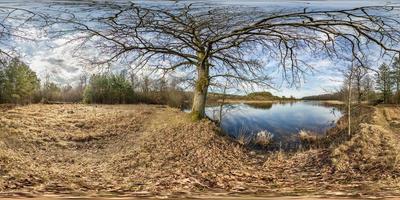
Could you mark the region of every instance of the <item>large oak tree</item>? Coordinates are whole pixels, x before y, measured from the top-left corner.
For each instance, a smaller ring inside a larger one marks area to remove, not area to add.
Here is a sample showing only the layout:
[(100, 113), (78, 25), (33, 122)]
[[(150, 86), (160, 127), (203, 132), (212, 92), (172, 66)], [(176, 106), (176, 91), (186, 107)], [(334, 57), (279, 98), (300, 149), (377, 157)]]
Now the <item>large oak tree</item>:
[(238, 7), (208, 6), (195, 4), (187, 5), (178, 4), (174, 7), (162, 5), (158, 6), (149, 6), (134, 4), (125, 5), (111, 4), (106, 6), (110, 12), (88, 16), (84, 19), (71, 12), (67, 15), (57, 17), (55, 22), (71, 25), (64, 33), (78, 32), (72, 41), (79, 42), (79, 48), (94, 48), (96, 57), (90, 61), (94, 64), (99, 65), (107, 63), (126, 61), (138, 68), (144, 67), (165, 72), (177, 71), (186, 72), (189, 77), (193, 77), (194, 83), (192, 114), (196, 118), (205, 118), (205, 107), (208, 89), (211, 84), (220, 81), (233, 81), (237, 83), (252, 83), (260, 85), (269, 85), (270, 81), (269, 72), (265, 66), (270, 62), (274, 62), (276, 67), (280, 69), (284, 78), (292, 83), (298, 81), (304, 71), (310, 68), (304, 55), (327, 56), (333, 59), (352, 56), (361, 62), (361, 54), (367, 54), (370, 49), (382, 50), (382, 52), (397, 52), (396, 47), (399, 41), (399, 23), (396, 19), (397, 7), (364, 7), (341, 10), (319, 10), (303, 9), (296, 11), (291, 10), (269, 11), (258, 9)]

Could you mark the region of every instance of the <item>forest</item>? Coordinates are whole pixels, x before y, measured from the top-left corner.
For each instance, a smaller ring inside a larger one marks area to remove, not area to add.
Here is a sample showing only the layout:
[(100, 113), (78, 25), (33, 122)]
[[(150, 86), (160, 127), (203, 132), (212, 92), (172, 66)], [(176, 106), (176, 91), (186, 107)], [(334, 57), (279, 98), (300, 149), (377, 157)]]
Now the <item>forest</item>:
[(133, 74), (129, 75), (125, 73), (116, 74), (112, 73), (94, 74), (88, 77), (81, 75), (80, 82), (74, 85), (59, 85), (50, 81), (48, 76), (45, 80), (40, 80), (34, 71), (31, 70), (28, 65), (17, 59), (14, 59), (2, 66), (0, 73), (0, 103), (17, 104), (42, 103), (72, 103), (117, 104), (147, 103), (152, 104), (163, 104), (179, 108), (183, 106), (190, 98), (190, 94), (179, 87), (179, 80), (175, 79), (168, 82), (165, 79), (153, 80), (149, 77), (139, 78)]

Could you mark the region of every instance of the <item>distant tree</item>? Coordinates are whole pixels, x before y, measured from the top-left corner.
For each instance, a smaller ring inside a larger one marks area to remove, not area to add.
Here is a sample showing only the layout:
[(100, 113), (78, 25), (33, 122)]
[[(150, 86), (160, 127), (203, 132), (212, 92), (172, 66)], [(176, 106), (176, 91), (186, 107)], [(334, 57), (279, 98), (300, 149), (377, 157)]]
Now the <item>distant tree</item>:
[(151, 82), (152, 82), (149, 77), (150, 76), (144, 76), (141, 83), (141, 92), (145, 93), (143, 94), (148, 94), (150, 92), (151, 88)]
[(47, 74), (44, 82), (40, 90), (41, 100), (43, 102), (56, 101), (60, 101), (61, 99), (61, 88), (56, 84), (50, 81), (50, 76), (51, 75)]
[[(254, 92), (247, 94), (247, 97), (254, 100), (273, 100), (280, 99), (280, 97), (276, 96), (274, 96), (271, 92), (265, 91), (261, 91), (263, 92)], [(283, 96), (282, 98), (287, 98)]]
[(129, 76), (129, 80), (131, 84), (132, 90), (132, 92), (135, 92), (137, 90), (139, 79), (135, 73), (131, 72), (128, 76)]
[(377, 76), (376, 83), (377, 89), (381, 92), (384, 103), (390, 103), (390, 98), (392, 94), (392, 89), (393, 83), (391, 78), (391, 74), (389, 66), (385, 63), (384, 63), (379, 67), (379, 71)]
[(400, 55), (399, 53), (399, 57), (395, 57), (392, 66), (392, 78), (396, 89), (395, 96), (395, 100), (398, 105), (400, 102)]
[(23, 104), (32, 102), (35, 92), (37, 92), (40, 87), (39, 83), (39, 79), (37, 77), (36, 73), (31, 70), (26, 64), (17, 59), (12, 59), (5, 67), (0, 74), (0, 86), (2, 93), (1, 97), (2, 101), (1, 103), (19, 103)]
[(366, 101), (370, 101), (375, 99), (376, 97), (374, 89), (374, 81), (369, 74), (366, 74), (364, 78), (362, 80), (362, 85), (364, 96)]
[(7, 79), (6, 78), (5, 72), (4, 71), (4, 67), (0, 67), (0, 103), (1, 103), (5, 102), (6, 98), (6, 94), (5, 85)]
[(306, 100), (343, 100), (343, 89), (337, 92), (325, 94), (315, 95), (310, 96), (306, 96), (301, 99)]
[(363, 80), (367, 74), (368, 72), (366, 68), (361, 66), (362, 65), (355, 65), (353, 71), (353, 78), (356, 91), (356, 96), (358, 104), (360, 104), (363, 99), (365, 93), (364, 92), (363, 85)]
[(89, 84), (86, 88), (84, 94), (84, 102), (89, 103), (117, 104), (128, 103), (132, 103), (134, 99), (131, 84), (128, 80), (124, 75), (104, 74), (100, 74), (94, 75), (90, 78)]
[(88, 80), (88, 76), (86, 74), (82, 74), (80, 77), (79, 81), (79, 85), (78, 86), (79, 90), (84, 91), (85, 87), (86, 88)]
[(61, 88), (56, 84), (52, 82), (51, 82), (43, 85), (43, 97), (45, 101), (59, 101), (61, 98)]
[(75, 103), (80, 102), (83, 100), (83, 91), (81, 85), (76, 86), (78, 87), (73, 87), (70, 85), (66, 85), (61, 88), (61, 101), (66, 102), (71, 102)]

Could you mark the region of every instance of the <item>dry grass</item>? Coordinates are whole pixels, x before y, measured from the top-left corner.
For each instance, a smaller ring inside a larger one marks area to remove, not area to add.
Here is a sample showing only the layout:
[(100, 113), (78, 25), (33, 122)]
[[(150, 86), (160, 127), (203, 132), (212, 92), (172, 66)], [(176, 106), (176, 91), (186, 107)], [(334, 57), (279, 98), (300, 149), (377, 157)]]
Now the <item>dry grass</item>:
[(152, 192), (173, 191), (188, 191), (213, 188), (230, 189), (236, 185), (237, 177), (231, 176), (230, 172), (243, 171), (247, 155), (238, 145), (217, 134), (216, 128), (210, 121), (202, 121), (198, 123), (192, 123), (186, 116), (176, 109), (162, 107), (142, 105), (101, 106), (71, 105), (31, 105), (12, 109), (4, 112), (0, 117), (0, 124), (2, 128), (2, 133), (0, 137), (0, 174), (0, 191), (16, 191), (59, 192), (78, 191), (87, 192), (91, 191), (120, 192), (148, 191)]
[(333, 164), (338, 173), (342, 172), (350, 176), (361, 176), (365, 179), (379, 179), (393, 177), (398, 177), (400, 174), (400, 143), (399, 139), (389, 127), (384, 115), (379, 109), (375, 109), (371, 114), (371, 120), (372, 124), (365, 123), (361, 123), (357, 129), (353, 137), (348, 141), (343, 143), (333, 150), (332, 155)]
[(265, 130), (263, 131), (259, 131), (261, 132), (256, 133), (254, 140), (254, 142), (256, 145), (260, 145), (261, 146), (266, 147), (270, 144), (272, 143), (273, 139), (273, 134)]
[(342, 101), (334, 100), (325, 100), (321, 101), (321, 102), (327, 105), (342, 105), (346, 104)]
[[(317, 149), (289, 154), (282, 152), (267, 154), (250, 153), (239, 144), (219, 134), (214, 124), (206, 120), (193, 123), (187, 115), (176, 109), (159, 106), (139, 105), (97, 105), (76, 105), (32, 105), (1, 110), (0, 121), (0, 192), (59, 193), (113, 193), (123, 194), (135, 192), (149, 192), (154, 195), (175, 193), (184, 194), (191, 192), (229, 192), (301, 194), (325, 194), (331, 191), (341, 191), (351, 195), (355, 193), (368, 194), (375, 190), (360, 188), (360, 185), (370, 185), (371, 181), (360, 184), (345, 176), (345, 184), (340, 173), (334, 173), (341, 165), (343, 170), (356, 169), (356, 165), (351, 162), (354, 158), (358, 162), (365, 162), (362, 169), (377, 173), (381, 170), (392, 170), (385, 174), (392, 174), (391, 180), (379, 179), (376, 183), (385, 187), (399, 181), (396, 173), (398, 159), (393, 153), (397, 144), (393, 142), (390, 132), (367, 137), (370, 133), (355, 137), (340, 147), (337, 154), (331, 153), (330, 149)], [(375, 148), (383, 150), (368, 149), (372, 152), (358, 152), (358, 147), (366, 148), (369, 142), (376, 142)], [(364, 161), (360, 154), (373, 155)], [(331, 159), (333, 155), (336, 160), (334, 166)]]
[[(92, 106), (70, 105), (30, 105), (9, 110), (0, 117), (0, 122), (2, 129), (1, 140), (10, 151), (15, 154), (2, 154), (11, 157), (12, 162), (8, 162), (10, 167), (14, 165), (20, 167), (11, 169), (1, 177), (0, 190), (6, 191), (22, 189), (40, 191), (61, 191), (103, 189), (113, 185), (112, 181), (117, 180), (123, 185), (123, 180), (118, 180), (120, 176), (115, 173), (113, 164), (108, 162), (118, 151), (123, 145), (132, 145), (127, 138), (133, 139), (135, 133), (141, 128), (140, 124), (146, 119), (146, 115), (136, 115), (132, 112), (132, 108), (121, 106)], [(136, 107), (134, 112), (141, 113), (150, 111)], [(113, 144), (116, 140), (118, 145)]]
[(299, 138), (301, 142), (309, 144), (314, 143), (318, 140), (317, 134), (310, 131), (304, 130), (300, 130), (298, 133)]
[(251, 138), (248, 137), (247, 134), (245, 134), (241, 132), (240, 132), (236, 139), (236, 141), (240, 144), (244, 146), (249, 145), (251, 141)]

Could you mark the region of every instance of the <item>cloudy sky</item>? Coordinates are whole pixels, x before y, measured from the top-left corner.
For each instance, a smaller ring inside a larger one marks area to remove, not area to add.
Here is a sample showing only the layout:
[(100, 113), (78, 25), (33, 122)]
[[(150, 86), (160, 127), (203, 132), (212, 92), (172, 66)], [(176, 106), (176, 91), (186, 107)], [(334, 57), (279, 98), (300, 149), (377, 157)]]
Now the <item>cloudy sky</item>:
[[(53, 39), (43, 36), (38, 41), (14, 40), (15, 45), (21, 53), (23, 60), (29, 64), (30, 66), (42, 79), (48, 75), (50, 79), (62, 85), (68, 84), (72, 84), (78, 81), (81, 74), (92, 70), (85, 69), (80, 60), (73, 56), (72, 47), (65, 44), (66, 39), (61, 38)], [(333, 61), (326, 59), (317, 60), (311, 59), (307, 62), (314, 67), (314, 71), (305, 74), (302, 84), (297, 87), (288, 87), (281, 79), (279, 74), (274, 75), (274, 80), (278, 90), (272, 90), (273, 94), (299, 97), (324, 93), (328, 91), (333, 91), (340, 86), (341, 76), (338, 69), (343, 67), (347, 63)], [(305, 7), (318, 9), (321, 8), (349, 8), (361, 6), (397, 4), (398, 0), (386, 1), (375, 0), (377, 1), (367, 0), (349, 1), (345, 0), (325, 1), (314, 0), (310, 1), (301, 1), (275, 0), (271, 1), (253, 0), (249, 1), (241, 0), (225, 0), (219, 1), (214, 0), (205, 2), (211, 2), (215, 4), (226, 4), (242, 6), (249, 6), (270, 9), (296, 9)], [(51, 1), (27, 1), (4, 1), (0, 0), (0, 6), (19, 6), (36, 10), (50, 3)], [(379, 59), (377, 55), (371, 55), (373, 62), (377, 67), (383, 60)], [(134, 1), (138, 3), (155, 3), (153, 4), (165, 3), (165, 1)], [(32, 35), (40, 35), (39, 30), (30, 30)], [(56, 1), (57, 3), (74, 2), (84, 3), (84, 1), (65, 1)], [(180, 1), (180, 3), (195, 2), (200, 1)], [(256, 88), (259, 90), (271, 90), (267, 88)], [(67, 5), (66, 8), (70, 7), (75, 5)], [(170, 3), (174, 1), (166, 1)]]

